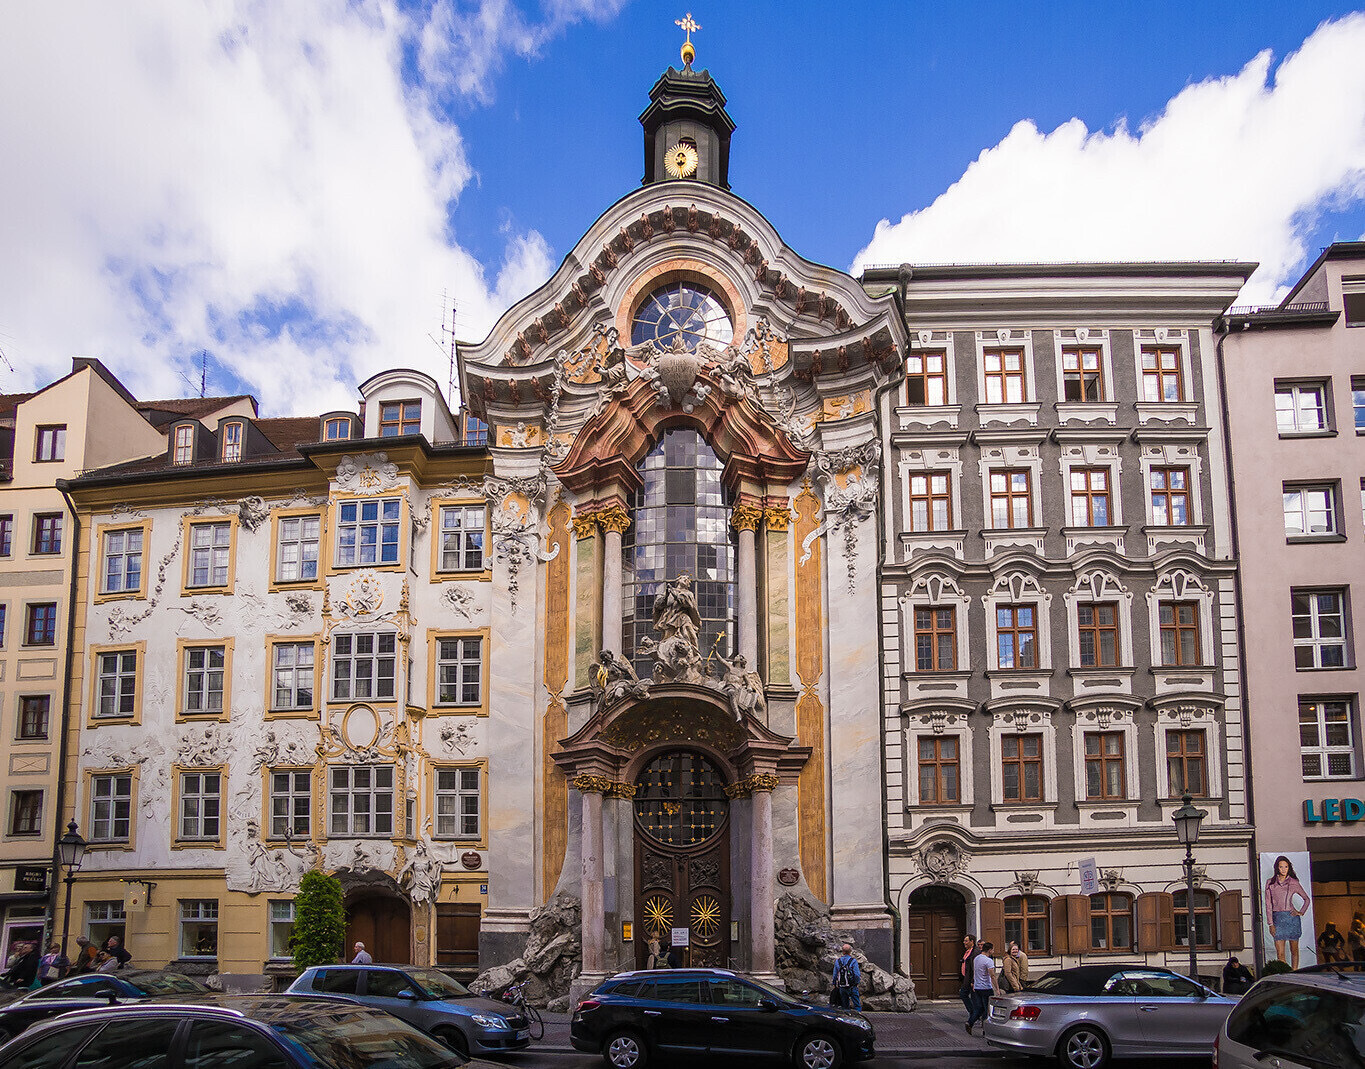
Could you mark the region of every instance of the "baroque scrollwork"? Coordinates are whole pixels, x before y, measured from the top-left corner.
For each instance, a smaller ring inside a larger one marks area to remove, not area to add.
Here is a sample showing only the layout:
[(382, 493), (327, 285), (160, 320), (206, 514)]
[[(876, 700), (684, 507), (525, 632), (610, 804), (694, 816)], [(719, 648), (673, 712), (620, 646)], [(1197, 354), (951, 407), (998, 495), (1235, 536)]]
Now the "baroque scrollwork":
[(389, 490), (397, 486), (399, 481), (399, 470), (397, 464), (390, 462), (386, 453), (378, 452), (372, 454), (344, 455), (336, 471), (336, 483), (339, 489), (350, 493), (371, 494)]
[(240, 526), (250, 532), (254, 532), (268, 520), (270, 515), (270, 507), (260, 495), (252, 495), (241, 499), (238, 503), (238, 518)]
[(816, 451), (813, 461), (817, 480), (821, 483), (824, 499), (824, 521), (803, 540), (800, 564), (804, 565), (810, 558), (812, 545), (816, 539), (830, 531), (842, 532), (849, 592), (855, 589), (857, 562), (857, 527), (873, 515), (877, 498), (881, 456), (880, 442), (875, 438), (861, 445), (848, 447), (831, 453)]
[(946, 839), (932, 842), (927, 844), (914, 854), (914, 862), (920, 873), (935, 883), (948, 883), (966, 870), (969, 855), (956, 844)]

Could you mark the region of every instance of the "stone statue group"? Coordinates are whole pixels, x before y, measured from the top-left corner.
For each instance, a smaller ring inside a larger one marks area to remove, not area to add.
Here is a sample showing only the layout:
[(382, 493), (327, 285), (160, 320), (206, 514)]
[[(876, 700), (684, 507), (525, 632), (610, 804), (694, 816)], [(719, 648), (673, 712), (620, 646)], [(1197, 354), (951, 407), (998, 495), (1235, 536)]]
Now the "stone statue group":
[[(719, 689), (726, 695), (733, 715), (738, 721), (749, 715), (762, 717), (767, 709), (759, 672), (750, 669), (743, 654), (728, 659), (716, 648), (704, 657), (699, 646), (701, 622), (690, 575), (683, 573), (655, 596), (652, 609), (652, 625), (662, 638), (647, 638), (639, 644), (637, 652), (655, 659), (651, 681), (641, 681), (630, 661), (605, 649), (600, 654), (594, 672), (594, 688), (605, 706), (628, 696), (646, 697), (652, 684), (699, 684)], [(709, 674), (708, 669), (711, 659), (722, 667), (718, 675)]]

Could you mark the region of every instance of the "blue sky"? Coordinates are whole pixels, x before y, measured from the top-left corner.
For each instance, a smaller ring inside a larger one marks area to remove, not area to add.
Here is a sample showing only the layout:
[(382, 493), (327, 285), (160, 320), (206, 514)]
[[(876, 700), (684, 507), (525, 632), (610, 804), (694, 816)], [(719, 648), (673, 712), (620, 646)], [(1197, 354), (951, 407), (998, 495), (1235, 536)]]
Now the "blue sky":
[(1365, 22), (1346, 5), (1310, 2), (1083, 3), (743, 2), (628, 0), (190, 0), (18, 0), (0, 7), (0, 245), (0, 351), (0, 393), (30, 388), (66, 372), (72, 355), (100, 356), (143, 398), (197, 392), (200, 360), (207, 354), (210, 391), (255, 393), (267, 414), (310, 414), (355, 403), (355, 385), (384, 366), (417, 366), (446, 381), (440, 341), (445, 301), (458, 299), (460, 337), (479, 339), (508, 305), (539, 285), (603, 209), (638, 185), (643, 165), (639, 116), (655, 78), (678, 59), (678, 20), (689, 8), (700, 25), (697, 62), (717, 77), (735, 120), (731, 187), (767, 215), (799, 254), (844, 269), (868, 263), (1108, 259), (1251, 259), (1264, 264), (1242, 298), (1273, 300), (1325, 243), (1365, 236)]

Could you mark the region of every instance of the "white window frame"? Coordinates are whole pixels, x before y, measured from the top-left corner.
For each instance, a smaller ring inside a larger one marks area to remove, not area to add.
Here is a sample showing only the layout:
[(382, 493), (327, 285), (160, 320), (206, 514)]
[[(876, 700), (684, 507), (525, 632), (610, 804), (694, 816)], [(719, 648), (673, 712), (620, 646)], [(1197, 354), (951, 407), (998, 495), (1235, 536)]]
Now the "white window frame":
[[(395, 831), (396, 773), (392, 765), (330, 765), (328, 769), (328, 835), (332, 837), (353, 838), (393, 838)], [(360, 812), (355, 802), (362, 797), (365, 801), (364, 812)], [(387, 798), (387, 811), (381, 806)], [(384, 817), (387, 817), (387, 828), (383, 828)], [(343, 798), (344, 804), (337, 804)]]
[[(308, 768), (271, 768), (269, 772), (269, 815), (268, 838), (272, 840), (305, 839), (312, 835), (312, 812), (313, 772)], [(301, 819), (306, 825), (302, 831), (297, 830)]]
[[(181, 695), (183, 716), (209, 716), (224, 713), (227, 690), (228, 650), (225, 644), (186, 645), (183, 652), (184, 659)], [(213, 665), (215, 653), (218, 664)]]
[(118, 900), (107, 900), (103, 901), (86, 901), (85, 906), (85, 933), (92, 943), (102, 947), (111, 934), (121, 934), (126, 932), (127, 918), (123, 902)]
[[(206, 960), (218, 957), (221, 937), (221, 931), (219, 923), (219, 904), (217, 900), (179, 900), (178, 941), (179, 955), (181, 959), (191, 959)], [(215, 950), (213, 954), (190, 953), (186, 945), (187, 925), (206, 926), (211, 925), (215, 933)]]
[[(435, 769), (435, 812), (433, 818), (433, 838), (455, 840), (481, 840), (483, 833), (483, 769), (479, 765), (439, 766)], [(472, 814), (467, 812), (466, 805), (472, 798), (473, 806), (474, 831), (464, 830), (465, 819)], [(443, 788), (442, 777), (451, 777), (454, 782)], [(450, 823), (450, 830), (443, 830), (443, 823), (447, 819)], [(472, 773), (474, 786), (469, 786), (466, 781)]]
[(127, 772), (96, 773), (90, 777), (90, 841), (94, 843), (125, 843), (131, 841), (133, 809), (133, 775)]
[[(278, 519), (276, 533), (275, 576), (278, 583), (311, 582), (318, 580), (320, 561), (320, 545), (322, 525), (322, 515), (314, 513), (283, 516)], [(316, 526), (313, 533), (309, 534), (306, 528), (310, 521)], [(310, 545), (312, 550), (311, 560), (306, 554)], [(291, 569), (298, 573), (294, 575), (286, 574)], [(305, 574), (310, 564), (312, 574)]]
[(195, 428), (191, 425), (185, 424), (175, 427), (173, 434), (173, 445), (172, 464), (179, 466), (188, 465), (194, 461)]
[[(1073, 750), (1074, 796), (1080, 806), (1111, 808), (1136, 805), (1141, 798), (1140, 790), (1138, 738), (1134, 707), (1116, 702), (1112, 705), (1101, 702), (1097, 704), (1085, 700), (1076, 707), (1077, 720), (1072, 736)], [(1122, 735), (1124, 747), (1125, 799), (1089, 799), (1087, 791), (1085, 740), (1087, 734), (1117, 733)]]
[[(1311, 598), (1309, 615), (1313, 634), (1308, 639), (1293, 638), (1296, 671), (1316, 669), (1341, 670), (1352, 668), (1354, 661), (1352, 654), (1352, 631), (1350, 622), (1349, 589), (1344, 587), (1322, 588), (1297, 588), (1291, 588), (1291, 632), (1294, 618), (1292, 603), (1293, 595), (1306, 595)], [(1338, 598), (1342, 632), (1340, 638), (1324, 638), (1321, 634), (1321, 622), (1323, 615), (1318, 612), (1318, 596), (1331, 594)], [(1339, 645), (1342, 651), (1342, 663), (1338, 665), (1324, 665), (1322, 654), (1325, 649)], [(1313, 665), (1298, 666), (1297, 650), (1310, 647), (1313, 651)]]
[[(1300, 380), (1275, 380), (1273, 393), (1275, 426), (1279, 436), (1309, 436), (1330, 435), (1334, 429), (1330, 385), (1327, 379), (1304, 379)], [(1302, 398), (1309, 393), (1316, 393), (1316, 403), (1312, 409), (1321, 414), (1321, 425), (1304, 427), (1301, 420), (1303, 413)], [(1283, 410), (1291, 413), (1291, 426), (1281, 426), (1280, 414)], [(1281, 398), (1288, 398), (1291, 406), (1284, 410), (1280, 404)]]
[[(136, 716), (138, 674), (140, 670), (139, 651), (135, 648), (100, 651), (97, 655), (97, 708), (92, 712), (96, 719), (119, 719)], [(126, 711), (122, 708), (125, 702), (130, 706)], [(107, 703), (111, 703), (106, 712)]]
[(1175, 805), (1179, 798), (1172, 798), (1170, 789), (1166, 732), (1170, 730), (1204, 730), (1207, 794), (1203, 801), (1218, 800), (1223, 796), (1221, 739), (1221, 729), (1216, 710), (1210, 706), (1178, 702), (1173, 705), (1158, 706), (1155, 732), (1158, 799)]
[[(104, 532), (103, 563), (101, 570), (102, 588), (101, 592), (106, 594), (138, 592), (141, 588), (143, 571), (144, 527), (129, 527)], [(116, 563), (117, 571), (112, 569)]]
[[(1315, 755), (1319, 758), (1321, 772), (1317, 775), (1310, 775), (1305, 771), (1301, 775), (1305, 782), (1340, 780), (1352, 780), (1356, 778), (1359, 761), (1357, 753), (1358, 733), (1356, 726), (1356, 703), (1351, 696), (1300, 696), (1298, 704), (1301, 761), (1304, 756)], [(1339, 704), (1345, 708), (1345, 722), (1349, 737), (1346, 745), (1332, 745), (1326, 742), (1327, 734), (1326, 706)], [(1304, 746), (1302, 738), (1303, 714), (1306, 705), (1314, 710), (1318, 744), (1311, 747)], [(1346, 773), (1333, 774), (1328, 771), (1331, 757), (1345, 754), (1349, 760), (1349, 767)]]
[[(440, 706), (478, 706), (482, 704), (485, 684), (483, 636), (479, 635), (446, 635), (435, 638), (436, 666), (436, 704)], [(474, 698), (465, 697), (464, 689), (466, 685), (464, 669), (472, 665), (478, 668), (478, 676)], [(451, 685), (458, 691), (458, 700), (445, 700), (442, 690), (448, 685), (445, 677), (449, 668), (456, 672), (456, 679)], [(474, 657), (468, 656), (466, 643), (474, 643)], [(447, 643), (455, 646), (454, 656), (447, 656)]]
[[(1134, 664), (1132, 607), (1135, 593), (1122, 584), (1117, 577), (1099, 569), (1083, 572), (1063, 597), (1066, 608), (1069, 640), (1069, 664), (1072, 669), (1097, 673), (1112, 672), (1132, 668)], [(1079, 605), (1084, 604), (1096, 604), (1111, 603), (1116, 605), (1118, 636), (1118, 664), (1114, 666), (1082, 666), (1079, 639)]]
[(221, 460), (225, 463), (231, 463), (240, 462), (243, 456), (244, 438), (244, 424), (239, 421), (231, 421), (223, 424), (221, 428)]
[[(295, 904), (293, 900), (270, 899), (268, 903), (268, 943), (271, 961), (283, 961), (292, 959), (292, 955), (289, 951), (289, 944), (296, 921)], [(277, 930), (282, 926), (287, 926), (287, 931), (282, 941), (281, 953), (277, 953)]]
[[(402, 497), (344, 499), (337, 504), (336, 556), (335, 565), (339, 567), (388, 566), (397, 564), (401, 557)], [(373, 530), (373, 559), (366, 559), (365, 533)], [(392, 559), (386, 558), (386, 548), (392, 545)], [(367, 519), (366, 513), (373, 506), (375, 516)], [(345, 542), (349, 535), (350, 543)]]
[[(189, 548), (189, 558), (186, 576), (186, 587), (192, 589), (224, 588), (228, 585), (231, 574), (232, 525), (229, 521), (190, 523), (188, 532)], [(197, 576), (202, 571), (205, 578), (200, 582)]]
[[(1339, 484), (1331, 481), (1313, 483), (1307, 482), (1283, 483), (1282, 488), (1282, 497), (1286, 539), (1291, 542), (1335, 537), (1341, 534), (1341, 510), (1339, 506)], [(1312, 517), (1323, 512), (1326, 514), (1327, 526), (1324, 530), (1309, 530)], [(1315, 509), (1308, 504), (1309, 495), (1323, 495), (1325, 499), (1325, 509)], [(1292, 530), (1290, 526), (1291, 515), (1299, 522), (1299, 530)], [(1297, 507), (1291, 511), (1290, 501), (1291, 496), (1297, 497)]]
[[(317, 647), (313, 641), (277, 641), (272, 643), (271, 662), (271, 710), (311, 710), (316, 708), (317, 697), (316, 688), (316, 665)], [(289, 697), (287, 702), (280, 703), (281, 677), (293, 677), (286, 689)], [(305, 672), (309, 700), (305, 702), (301, 700), (300, 680), (304, 678)], [(300, 653), (303, 649), (307, 651), (307, 664), (300, 663)], [(290, 651), (287, 664), (282, 664), (282, 651)]]
[[(333, 633), (331, 646), (332, 676), (330, 698), (332, 702), (367, 701), (390, 702), (396, 700), (398, 690), (397, 681), (400, 646), (397, 631), (384, 629), (373, 631), (346, 631)], [(359, 687), (358, 667), (368, 663), (369, 669), (364, 679), (368, 682), (365, 688)], [(392, 670), (386, 676), (379, 673), (386, 661)], [(337, 671), (343, 663), (348, 665), (347, 673), (343, 678)], [(371, 652), (361, 652), (360, 647), (365, 644), (367, 639)], [(380, 688), (386, 679), (390, 684), (386, 693)], [(349, 646), (348, 652), (342, 652), (343, 642)], [(386, 653), (381, 647), (390, 644), (391, 648)]]
[[(483, 503), (443, 504), (439, 509), (439, 571), (444, 572), (481, 572), (488, 567), (487, 508)], [(477, 553), (477, 563), (469, 563), (472, 553)], [(452, 519), (461, 521), (452, 526), (447, 521)], [(472, 517), (477, 519), (477, 523), (469, 523)], [(477, 540), (477, 546), (470, 545), (472, 540)]]
[(224, 772), (217, 768), (184, 770), (179, 773), (179, 789), (178, 840), (183, 841), (217, 842), (222, 836), (222, 805)]

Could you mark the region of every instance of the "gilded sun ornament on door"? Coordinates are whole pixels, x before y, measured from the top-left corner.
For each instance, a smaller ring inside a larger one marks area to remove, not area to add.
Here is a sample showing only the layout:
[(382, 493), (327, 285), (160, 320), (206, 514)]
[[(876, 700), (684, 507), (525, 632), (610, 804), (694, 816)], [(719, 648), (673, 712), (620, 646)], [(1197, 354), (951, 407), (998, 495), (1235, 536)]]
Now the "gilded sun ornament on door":
[(647, 899), (644, 905), (645, 921), (648, 928), (658, 931), (666, 931), (672, 927), (673, 913), (672, 903), (666, 896), (656, 895)]
[(704, 940), (709, 942), (714, 939), (720, 927), (721, 907), (717, 897), (704, 894), (696, 897), (691, 904), (691, 929)]

